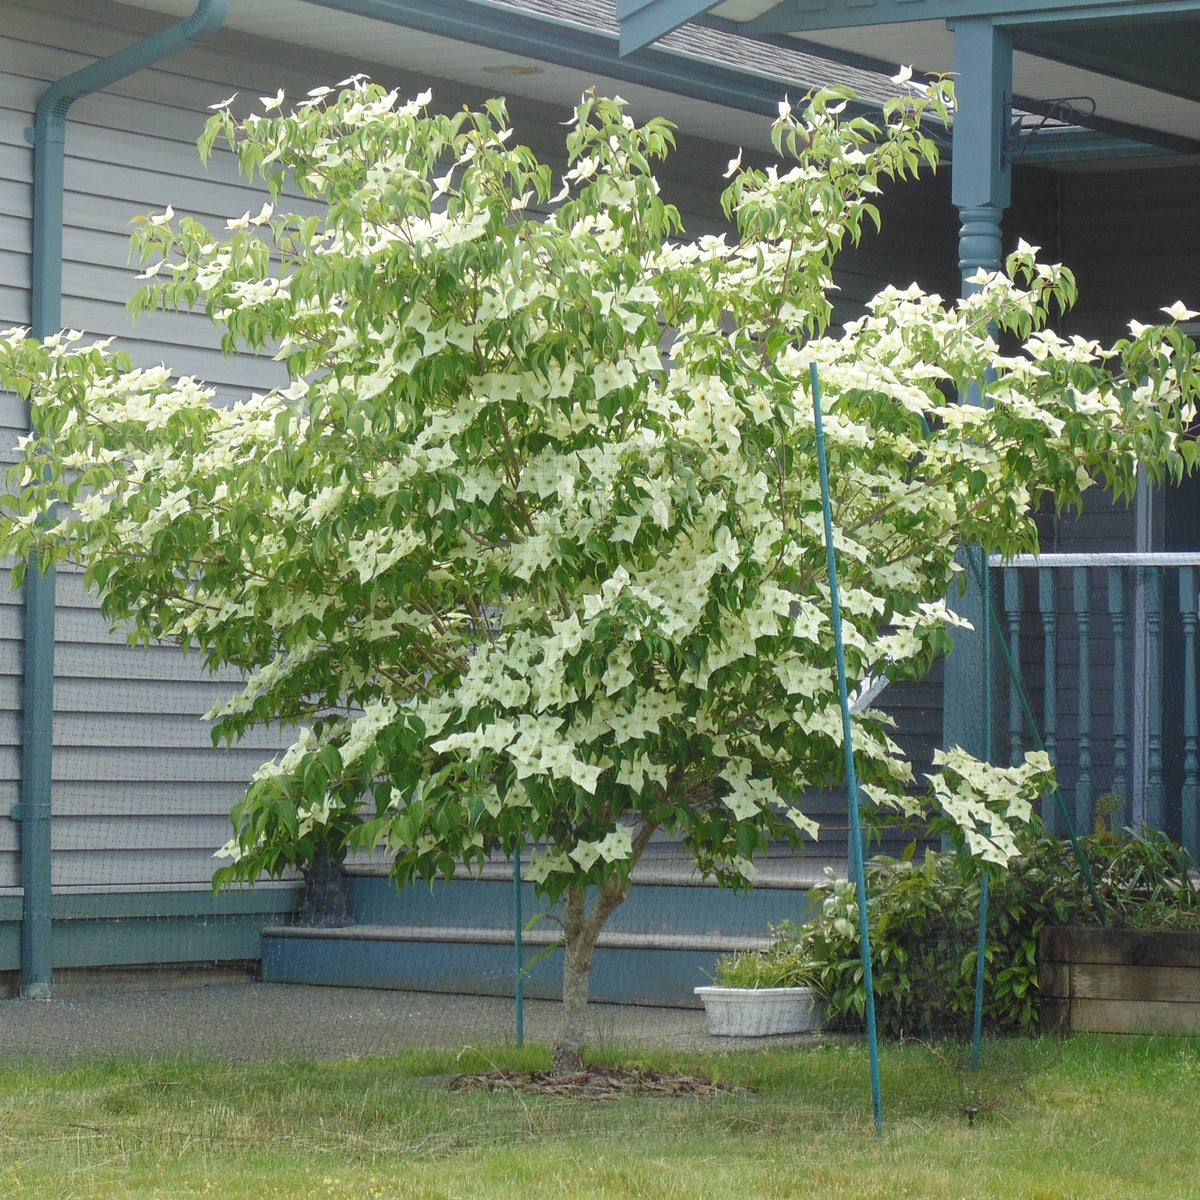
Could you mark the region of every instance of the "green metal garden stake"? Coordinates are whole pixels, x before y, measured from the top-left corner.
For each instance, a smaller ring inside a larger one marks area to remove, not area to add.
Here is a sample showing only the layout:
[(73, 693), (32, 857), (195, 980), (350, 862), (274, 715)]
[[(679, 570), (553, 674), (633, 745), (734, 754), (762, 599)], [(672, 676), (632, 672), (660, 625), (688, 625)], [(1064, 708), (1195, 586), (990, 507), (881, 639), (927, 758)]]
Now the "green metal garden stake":
[(989, 895), (989, 876), (985, 867), (981, 871), (979, 920), (975, 988), (975, 999), (971, 1064), (971, 1071), (977, 1073), (980, 1068), (983, 1000), (985, 970), (986, 934)]
[(524, 1046), (523, 996), (523, 957), (522, 934), (523, 930), (521, 860), (522, 847), (518, 846), (514, 852), (513, 862), (514, 904), (514, 962), (516, 1043), (518, 1047)]
[(820, 400), (818, 370), (815, 362), (810, 365), (814, 419), (833, 625), (848, 789), (848, 808), (858, 904), (863, 973), (874, 1121), (877, 1134), (882, 1137), (883, 1123), (873, 981), (867, 907), (867, 900), (857, 782), (854, 762), (852, 734), (834, 546), (830, 496)]
[[(977, 579), (983, 606), (983, 680), (985, 725), (984, 730), (984, 759), (990, 763), (993, 757), (992, 734), (993, 727), (991, 661), (992, 631), (992, 609), (987, 570), (987, 559), (980, 554), (980, 565), (975, 564), (973, 551), (968, 551), (973, 571)], [(981, 1061), (982, 1022), (986, 959), (986, 935), (989, 900), (989, 878), (985, 865), (981, 869), (976, 972), (975, 984), (971, 1070), (977, 1074)]]

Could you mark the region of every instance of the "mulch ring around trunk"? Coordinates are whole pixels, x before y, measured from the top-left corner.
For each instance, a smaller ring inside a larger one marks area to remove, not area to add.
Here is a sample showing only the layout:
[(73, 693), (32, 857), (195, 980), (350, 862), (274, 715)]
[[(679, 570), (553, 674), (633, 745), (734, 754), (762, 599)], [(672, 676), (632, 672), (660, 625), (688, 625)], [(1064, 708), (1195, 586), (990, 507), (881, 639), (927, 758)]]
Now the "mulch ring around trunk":
[(450, 1079), (449, 1086), (452, 1091), (488, 1090), (494, 1092), (509, 1091), (547, 1096), (578, 1097), (593, 1099), (609, 1099), (627, 1096), (676, 1097), (710, 1097), (744, 1092), (744, 1089), (717, 1082), (703, 1076), (631, 1067), (590, 1066), (579, 1072), (554, 1075), (546, 1071), (519, 1071), (497, 1070), (488, 1072), (459, 1074)]

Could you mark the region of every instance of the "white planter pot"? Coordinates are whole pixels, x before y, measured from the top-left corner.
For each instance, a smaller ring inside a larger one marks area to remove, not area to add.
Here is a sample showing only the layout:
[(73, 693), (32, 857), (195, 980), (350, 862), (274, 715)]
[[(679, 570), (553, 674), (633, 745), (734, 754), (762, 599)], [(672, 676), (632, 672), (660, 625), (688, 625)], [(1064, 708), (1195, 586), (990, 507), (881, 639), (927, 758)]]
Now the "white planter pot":
[(704, 1005), (709, 1035), (754, 1037), (813, 1031), (820, 1027), (820, 1002), (809, 987), (764, 988), (760, 989), (706, 986), (693, 989)]

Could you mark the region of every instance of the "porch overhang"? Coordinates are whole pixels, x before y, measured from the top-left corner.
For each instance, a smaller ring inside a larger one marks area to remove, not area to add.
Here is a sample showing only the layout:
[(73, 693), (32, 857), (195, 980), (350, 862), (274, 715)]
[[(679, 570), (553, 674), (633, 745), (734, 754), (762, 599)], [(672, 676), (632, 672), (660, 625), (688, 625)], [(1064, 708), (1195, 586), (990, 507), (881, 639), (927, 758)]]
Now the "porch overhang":
[(1170, 20), (1197, 6), (1184, 0), (1043, 0), (617, 0), (616, 10), (621, 29), (621, 54), (628, 54), (649, 44), (675, 29), (711, 14), (730, 22), (741, 35), (757, 36), (768, 33), (788, 33), (931, 21), (952, 21), (959, 18), (986, 17), (1012, 25), (1100, 19), (1112, 21), (1155, 17)]
[(621, 54), (630, 55), (685, 24), (709, 26), (740, 36), (819, 53), (863, 68), (893, 70), (902, 63), (926, 74), (954, 71), (953, 28), (965, 22), (984, 20), (1011, 42), (1014, 59), (1013, 105), (1036, 113), (1064, 100), (1075, 100), (1073, 119), (1077, 124), (1178, 152), (1200, 152), (1200, 75), (1194, 69), (1194, 49), (1200, 42), (1200, 0), (930, 0), (617, 0)]
[(635, 60), (621, 63), (613, 35), (603, 30), (529, 10), (476, 0), (443, 0), (433, 5), (424, 0), (303, 0), (307, 4), (410, 29), (530, 59), (548, 59), (558, 65), (605, 76), (617, 75), (632, 84), (760, 114), (775, 113), (779, 97), (778, 82), (714, 62), (701, 63), (661, 48), (649, 48)]
[[(769, 128), (781, 98), (841, 79), (856, 91), (860, 112), (871, 113), (895, 93), (888, 75), (830, 64), (828, 59), (788, 46), (766, 47), (764, 43), (692, 26), (633, 56), (621, 58), (613, 0), (440, 0), (436, 4), (423, 0), (231, 0), (224, 37), (262, 39), (276, 43), (281, 56), (291, 47), (346, 59), (336, 70), (355, 62), (381, 80), (400, 72), (415, 89), (433, 86), (437, 102), (456, 97), (444, 84), (463, 85), (474, 93), (502, 94), (514, 104), (549, 105), (567, 112), (586, 88), (623, 96), (639, 119), (660, 115), (673, 121), (683, 136), (770, 153)], [(173, 16), (195, 0), (122, 0), (127, 6)]]
[[(959, 259), (965, 293), (977, 286), (976, 271), (998, 269), (1002, 260), (1001, 218), (1010, 201), (1016, 112), (1069, 112), (1069, 124), (1122, 135), (1169, 150), (1200, 152), (1200, 78), (1194, 70), (1194, 47), (1200, 43), (1200, 0), (878, 0), (617, 0), (621, 52), (635, 59), (650, 43), (689, 22), (719, 28), (734, 35), (797, 47), (875, 70), (908, 66), (921, 75), (955, 74), (956, 106), (953, 118), (952, 199), (960, 214)], [(970, 622), (945, 663), (943, 745), (959, 745), (980, 758), (992, 758), (991, 690), (986, 568), (983, 563), (962, 597), (951, 597), (951, 604)], [(980, 403), (980, 389), (967, 389), (963, 402)], [(978, 561), (979, 548), (965, 548), (964, 553)]]

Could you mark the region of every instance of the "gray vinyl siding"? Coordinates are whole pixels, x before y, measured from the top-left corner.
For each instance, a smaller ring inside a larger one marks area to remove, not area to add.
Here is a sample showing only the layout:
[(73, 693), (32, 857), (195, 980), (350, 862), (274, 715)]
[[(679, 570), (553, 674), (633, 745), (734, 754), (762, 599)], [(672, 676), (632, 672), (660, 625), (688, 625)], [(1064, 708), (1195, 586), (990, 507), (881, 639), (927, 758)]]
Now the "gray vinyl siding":
[(56, 662), (56, 701), (53, 809), (53, 884), (57, 890), (123, 888), (163, 884), (208, 886), (214, 866), (212, 852), (229, 838), (228, 812), (257, 766), (289, 740), (279, 730), (259, 730), (232, 749), (213, 750), (208, 725), (199, 718), (213, 703), (238, 685), (230, 671), (214, 677), (205, 672), (196, 655), (184, 656), (172, 647), (130, 648), (120, 634), (112, 635), (76, 572), (64, 571), (59, 575)]
[[(110, 631), (76, 573), (63, 571), (58, 588), (55, 749), (52, 798), (53, 884), (57, 892), (208, 886), (213, 852), (230, 835), (227, 815), (257, 765), (290, 740), (278, 731), (260, 731), (232, 750), (213, 751), (200, 716), (234, 684), (207, 676), (197, 661), (170, 648), (132, 649)], [(238, 90), (257, 96), (285, 86), (293, 94), (363, 69), (384, 81), (404, 85), (395, 72), (263, 43), (223, 31), (212, 43), (193, 48), (72, 105), (67, 127), (62, 324), (98, 337), (114, 334), (139, 366), (165, 362), (179, 373), (197, 374), (228, 396), (280, 382), (281, 370), (269, 359), (221, 356), (215, 335), (203, 315), (157, 314), (130, 326), (123, 306), (136, 285), (128, 258), (130, 218), (170, 205), (215, 227), (262, 202), (237, 176), (230, 156), (218, 152), (205, 170), (193, 147), (210, 105)], [(84, 6), (64, 0), (0, 2), (0, 327), (29, 324), (33, 153), (24, 136), (39, 95), (49, 83), (164, 26), (163, 17), (101, 1)], [(0, 813), (7, 814), (19, 797), (23, 615), (20, 597), (0, 580)], [(664, 178), (664, 189), (694, 235), (722, 227), (716, 182), (729, 157), (726, 148), (685, 143)], [(547, 157), (562, 153), (562, 112), (514, 104), (521, 136)], [(18, 826), (0, 815), (0, 894), (19, 888)], [(0, 396), (0, 458), (7, 457), (26, 420), (20, 404)], [(435, 82), (435, 95), (448, 108), (479, 101), (486, 93)]]
[[(169, 647), (133, 648), (109, 628), (74, 570), (59, 572), (52, 814), (53, 886), (57, 892), (209, 887), (215, 850), (229, 837), (228, 814), (257, 766), (291, 741), (285, 731), (261, 730), (233, 749), (214, 750), (202, 714), (237, 686), (230, 673), (214, 678), (192, 657)], [(137, 284), (128, 261), (130, 218), (168, 205), (217, 227), (255, 203), (226, 155), (217, 155), (206, 172), (193, 146), (209, 106), (243, 83), (257, 89), (269, 70), (247, 53), (208, 48), (181, 55), (72, 106), (68, 122), (64, 223), (63, 324), (98, 337), (114, 334), (140, 366), (165, 361), (176, 371), (203, 377), (229, 396), (281, 381), (281, 369), (267, 358), (224, 358), (203, 315), (160, 314), (129, 325), (123, 305)], [(0, 326), (28, 325), (33, 152), (24, 139), (39, 94), (52, 81), (166, 24), (153, 14), (102, 3), (82, 6), (55, 1), (47, 4), (0, 4), (0, 298)], [(22, 597), (0, 581), (0, 814), (17, 801), (21, 743)], [(19, 887), (18, 826), (0, 816), (0, 893)], [(22, 407), (7, 396), (0, 398), (0, 437), (9, 447), (25, 425)]]

